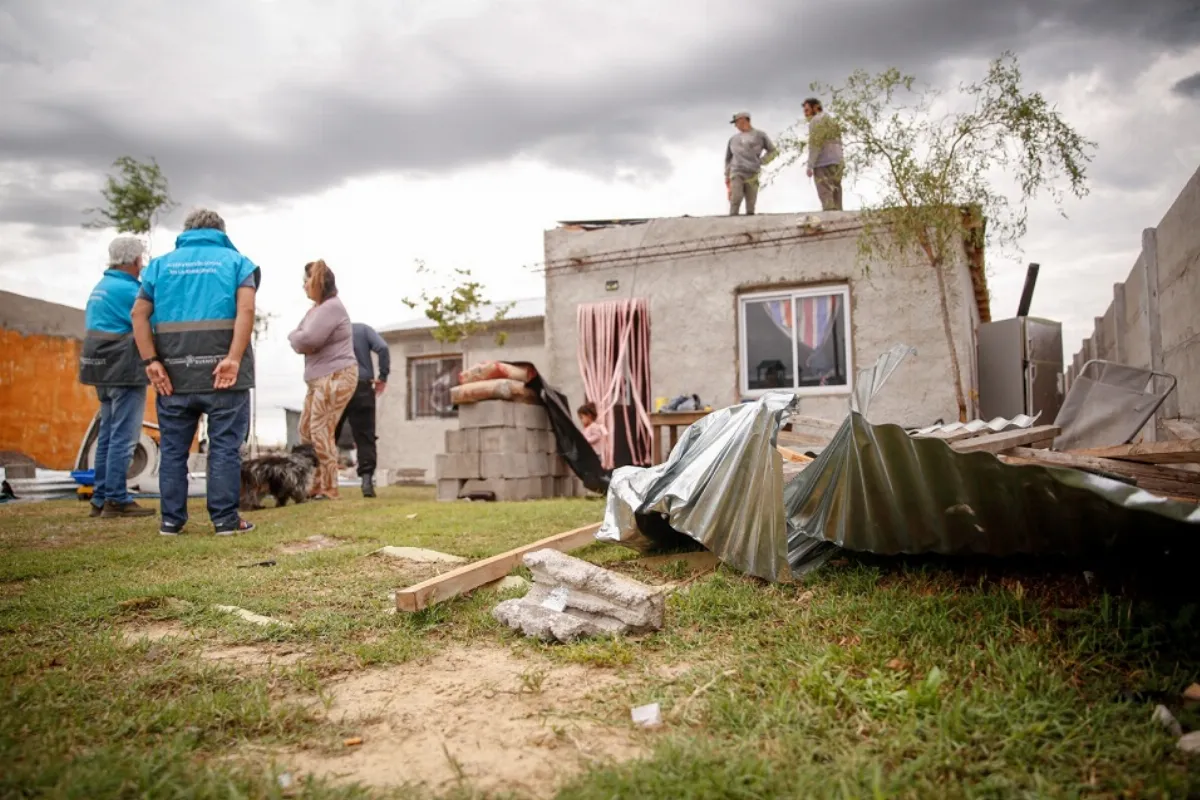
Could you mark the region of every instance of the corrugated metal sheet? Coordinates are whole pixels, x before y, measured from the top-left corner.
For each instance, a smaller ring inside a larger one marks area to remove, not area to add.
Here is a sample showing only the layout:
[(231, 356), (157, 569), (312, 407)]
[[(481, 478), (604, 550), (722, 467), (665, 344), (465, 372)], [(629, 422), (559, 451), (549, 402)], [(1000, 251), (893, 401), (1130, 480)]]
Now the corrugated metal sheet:
[(917, 436), (949, 436), (960, 433), (979, 434), (984, 432), (997, 433), (1010, 429), (1025, 429), (1031, 427), (1040, 418), (1040, 413), (1032, 417), (1021, 413), (1010, 419), (997, 417), (989, 421), (976, 419), (966, 423), (956, 422), (944, 425), (935, 425), (912, 432)]
[[(1121, 547), (1145, 548), (1198, 535), (1200, 506), (1167, 499), (1104, 477), (1065, 468), (1005, 464), (989, 453), (959, 453), (937, 438), (914, 438), (897, 425), (873, 425), (859, 412), (851, 412), (824, 451), (783, 489), (783, 465), (774, 445), (781, 419), (796, 401), (789, 393), (771, 393), (759, 400), (715, 412), (689, 427), (665, 464), (649, 469), (623, 468), (614, 472), (604, 523), (596, 537), (642, 549), (677, 543), (682, 535), (703, 544), (725, 562), (745, 572), (770, 580), (785, 580), (818, 567), (839, 548), (887, 555), (933, 553), (948, 555), (1085, 555)], [(911, 349), (898, 347), (881, 357), (875, 366), (859, 371), (855, 404), (862, 410)]]

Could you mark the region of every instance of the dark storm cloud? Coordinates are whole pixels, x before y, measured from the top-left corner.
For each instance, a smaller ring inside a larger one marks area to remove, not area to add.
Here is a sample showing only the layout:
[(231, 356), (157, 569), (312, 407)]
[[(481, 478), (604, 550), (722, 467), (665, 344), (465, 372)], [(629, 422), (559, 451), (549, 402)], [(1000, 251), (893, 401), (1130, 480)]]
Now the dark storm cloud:
[(1172, 89), (1177, 94), (1187, 97), (1200, 98), (1200, 71), (1175, 83)]
[[(124, 76), (94, 43), (106, 40), (103, 27), (85, 36), (81, 26), (117, 26), (136, 16), (139, 31), (160, 28), (163, 37), (144, 42), (147, 69), (176, 55), (175, 24), (165, 6), (115, 3), (105, 16), (76, 22), (62, 4), (0, 5), (0, 85), (21, 81), (0, 122), (0, 162), (103, 173), (116, 155), (155, 156), (171, 179), (173, 194), (186, 205), (197, 202), (264, 203), (276, 198), (319, 191), (353, 177), (389, 170), (431, 175), (523, 155), (608, 176), (630, 167), (654, 173), (669, 169), (661, 145), (710, 128), (721, 131), (734, 108), (778, 107), (781, 98), (804, 96), (812, 80), (836, 81), (855, 67), (873, 69), (893, 63), (936, 82), (935, 65), (947, 59), (994, 56), (1006, 48), (1021, 52), (1047, 39), (1076, 45), (1040, 50), (1035, 62), (1040, 79), (1056, 77), (1075, 64), (1094, 63), (1115, 52), (1147, 54), (1200, 42), (1200, 3), (1187, 0), (1131, 3), (1126, 0), (1079, 0), (978, 3), (956, 0), (858, 0), (854, 2), (776, 0), (746, 13), (754, 22), (667, 44), (675, 50), (652, 62), (645, 52), (611, 50), (605, 68), (574, 70), (518, 43), (524, 18), (494, 12), (437, 26), (404, 40), (373, 29), (339, 45), (357, 72), (322, 74), (321, 68), (284, 70), (268, 90), (220, 113), (241, 86), (165, 76), (141, 109), (111, 102), (103, 87), (120, 85)], [(84, 204), (79, 193), (0, 182), (0, 220), (48, 225), (77, 224)], [(578, 49), (590, 48), (592, 16), (578, 5), (547, 2), (537, 9), (549, 36), (576, 36)], [(65, 83), (63, 64), (85, 57), (101, 91)], [(504, 58), (471, 59), (471, 44), (483, 40), (514, 44)], [(452, 77), (440, 91), (419, 92), (432, 63)], [(244, 52), (235, 41), (206, 54), (225, 63)], [(531, 63), (543, 68), (520, 80), (505, 65)], [(247, 59), (247, 73), (271, 62)], [(692, 13), (688, 2), (662, 13)], [(81, 57), (78, 48), (90, 36), (92, 48)], [(275, 3), (274, 13), (302, 13)], [(243, 25), (267, 24), (248, 17)]]

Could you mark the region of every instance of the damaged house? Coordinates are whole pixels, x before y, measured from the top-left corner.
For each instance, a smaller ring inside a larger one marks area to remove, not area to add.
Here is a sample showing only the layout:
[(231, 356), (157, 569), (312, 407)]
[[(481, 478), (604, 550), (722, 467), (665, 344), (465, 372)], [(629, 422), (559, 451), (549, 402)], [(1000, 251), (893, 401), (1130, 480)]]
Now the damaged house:
[[(485, 334), (465, 347), (443, 345), (431, 338), (427, 319), (381, 329), (392, 350), (393, 377), (379, 414), (381, 467), (430, 470), (447, 429), (457, 426), (453, 407), (437, 407), (438, 384), (477, 360), (529, 361), (576, 406), (587, 398), (615, 392), (620, 400), (607, 421), (613, 436), (607, 465), (652, 461), (652, 434), (648, 417), (660, 399), (696, 394), (704, 405), (720, 408), (782, 388), (799, 395), (801, 413), (835, 420), (844, 417), (857, 365), (869, 364), (899, 340), (913, 345), (918, 351), (875, 408), (879, 420), (914, 426), (958, 419), (957, 408), (935, 274), (917, 258), (905, 264), (859, 258), (863, 222), (856, 212), (561, 223), (545, 233), (545, 306), (522, 300), (503, 324), (509, 340), (501, 347)], [(976, 416), (976, 331), (990, 316), (982, 250), (964, 241), (949, 269), (948, 294), (955, 343), (971, 416)]]
[[(648, 463), (651, 436), (645, 414), (654, 411), (659, 399), (692, 394), (717, 409), (783, 389), (798, 395), (803, 414), (835, 420), (845, 416), (857, 366), (868, 365), (899, 340), (914, 346), (917, 353), (874, 410), (878, 420), (913, 426), (958, 419), (957, 407), (935, 273), (915, 256), (909, 264), (859, 258), (863, 221), (855, 211), (730, 217), (684, 218), (565, 224), (545, 234), (546, 358), (542, 370), (573, 400), (609, 391), (614, 381), (624, 381), (610, 425), (617, 450), (609, 463)], [(971, 417), (976, 416), (976, 332), (990, 316), (982, 249), (964, 240), (947, 278), (951, 324)]]

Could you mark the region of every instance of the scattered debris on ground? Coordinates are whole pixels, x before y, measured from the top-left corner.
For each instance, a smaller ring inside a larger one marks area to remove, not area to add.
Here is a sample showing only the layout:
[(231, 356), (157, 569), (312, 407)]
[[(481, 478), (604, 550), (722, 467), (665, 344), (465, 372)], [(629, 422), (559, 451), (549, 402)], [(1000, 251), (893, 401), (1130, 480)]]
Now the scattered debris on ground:
[(549, 641), (570, 642), (587, 636), (641, 633), (661, 629), (664, 617), (664, 594), (661, 588), (650, 586), (554, 550), (546, 549), (527, 554), (523, 561), (533, 574), (535, 584), (523, 598), (504, 601), (493, 610), (494, 617), (501, 622), (530, 636)]
[(476, 646), (442, 652), (433, 657), (395, 667), (358, 673), (324, 688), (329, 705), (314, 696), (303, 703), (363, 743), (347, 748), (341, 735), (323, 747), (285, 753), (280, 759), (294, 776), (311, 775), (375, 787), (418, 786), (437, 795), (465, 781), (482, 794), (505, 790), (535, 797), (550, 797), (561, 783), (589, 765), (638, 757), (645, 751), (630, 723), (607, 719), (610, 706), (600, 692), (621, 682), (617, 673), (576, 665), (558, 666), (542, 659), (519, 658), (504, 649)]
[(267, 627), (272, 626), (287, 627), (291, 627), (291, 623), (264, 616), (239, 607), (226, 605), (213, 605), (215, 610), (234, 615), (245, 621), (249, 622), (256, 625)]
[(464, 564), (468, 562), (466, 558), (431, 550), (412, 547), (386, 546), (375, 552), (386, 557), (418, 563), (433, 564)]

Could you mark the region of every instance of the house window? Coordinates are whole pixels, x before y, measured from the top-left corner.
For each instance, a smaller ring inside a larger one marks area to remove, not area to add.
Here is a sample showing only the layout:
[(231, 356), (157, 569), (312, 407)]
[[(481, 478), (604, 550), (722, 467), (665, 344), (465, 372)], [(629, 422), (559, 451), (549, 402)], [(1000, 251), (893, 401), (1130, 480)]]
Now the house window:
[(413, 358), (408, 359), (408, 419), (447, 418), (457, 417), (457, 409), (450, 401), (450, 389), (458, 383), (458, 376), (463, 368), (463, 356), (447, 356), (443, 357)]
[(788, 389), (800, 394), (848, 393), (850, 389), (851, 364), (849, 334), (849, 291), (847, 286), (823, 287), (751, 294), (739, 297), (739, 343), (741, 359), (740, 389), (744, 396), (753, 396), (772, 389)]

